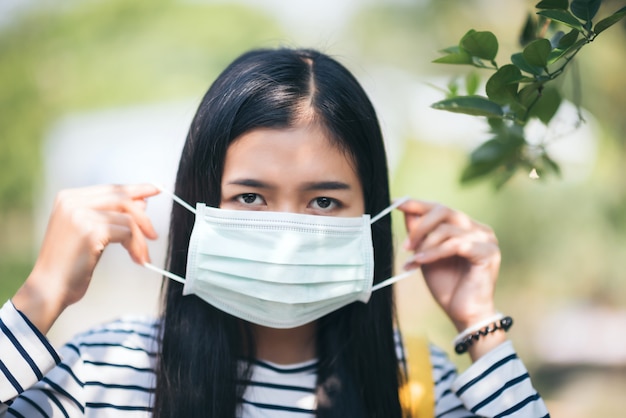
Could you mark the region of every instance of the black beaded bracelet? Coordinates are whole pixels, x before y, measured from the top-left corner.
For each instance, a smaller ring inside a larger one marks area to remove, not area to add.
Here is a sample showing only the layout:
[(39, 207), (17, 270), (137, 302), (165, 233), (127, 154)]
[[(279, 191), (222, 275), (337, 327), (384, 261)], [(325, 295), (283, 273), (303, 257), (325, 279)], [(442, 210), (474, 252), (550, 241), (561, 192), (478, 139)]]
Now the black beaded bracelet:
[(513, 319), (509, 316), (507, 316), (489, 325), (467, 335), (460, 341), (455, 345), (455, 350), (457, 354), (462, 354), (466, 352), (473, 343), (481, 337), (494, 332), (500, 330), (507, 332), (513, 324)]

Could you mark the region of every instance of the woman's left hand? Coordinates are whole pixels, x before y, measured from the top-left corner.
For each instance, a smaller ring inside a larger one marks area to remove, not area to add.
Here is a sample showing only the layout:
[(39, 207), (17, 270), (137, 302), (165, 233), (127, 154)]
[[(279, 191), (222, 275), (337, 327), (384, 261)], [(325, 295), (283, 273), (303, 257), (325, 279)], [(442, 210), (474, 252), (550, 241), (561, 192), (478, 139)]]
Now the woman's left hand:
[(435, 203), (418, 200), (410, 200), (398, 207), (405, 215), (405, 220), (408, 236), (405, 245), (405, 249), (414, 253), (404, 266), (407, 270), (421, 267), (425, 281), (435, 299), (460, 331), (496, 313), (494, 302), (494, 292), (500, 264), (500, 252), (497, 240), (492, 229), (473, 220), (465, 214)]

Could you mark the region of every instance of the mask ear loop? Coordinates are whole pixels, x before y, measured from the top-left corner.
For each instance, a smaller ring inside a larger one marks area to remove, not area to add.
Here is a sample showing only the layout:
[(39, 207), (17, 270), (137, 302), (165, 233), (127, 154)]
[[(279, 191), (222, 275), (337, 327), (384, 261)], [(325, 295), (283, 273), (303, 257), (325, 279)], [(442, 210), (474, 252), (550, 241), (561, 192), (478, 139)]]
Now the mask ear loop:
[(169, 278), (173, 280), (182, 284), (186, 283), (185, 279), (166, 270), (162, 269), (147, 262), (142, 265), (152, 271), (153, 271)]
[(417, 270), (418, 269), (413, 269), (399, 274), (383, 281), (373, 286), (371, 291), (373, 292), (380, 289), (390, 285), (394, 283), (409, 277), (413, 275)]
[[(171, 197), (174, 201), (182, 206), (191, 212), (196, 216), (196, 211), (193, 207), (173, 193), (158, 184), (154, 183), (152, 184), (161, 192)], [(186, 283), (185, 279), (181, 277), (166, 270), (160, 268), (147, 262), (142, 265), (147, 268), (171, 279), (182, 284)]]
[(161, 192), (168, 195), (170, 197), (177, 203), (187, 209), (195, 215), (196, 214), (196, 210), (192, 206), (170, 191), (155, 183), (152, 184)]
[(370, 224), (374, 223), (395, 209), (409, 200), (410, 200), (410, 196), (405, 196), (403, 197), (398, 199), (394, 201), (391, 205), (384, 209), (375, 216), (370, 220)]
[[(371, 291), (373, 292), (382, 288), (409, 277), (414, 274), (417, 269), (414, 269), (401, 273), (383, 281), (373, 286)], [(372, 224), (380, 219), (404, 203), (411, 199), (409, 196), (405, 196), (396, 200), (392, 204), (372, 218), (369, 223)]]

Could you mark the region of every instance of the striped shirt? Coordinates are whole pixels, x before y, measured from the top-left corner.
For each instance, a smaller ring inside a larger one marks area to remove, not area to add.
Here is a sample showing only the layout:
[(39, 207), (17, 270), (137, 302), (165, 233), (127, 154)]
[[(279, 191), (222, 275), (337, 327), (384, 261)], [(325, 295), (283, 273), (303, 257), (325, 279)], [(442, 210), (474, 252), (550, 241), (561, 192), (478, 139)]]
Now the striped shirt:
[[(128, 318), (97, 327), (76, 337), (57, 352), (46, 338), (8, 301), (0, 311), (0, 417), (71, 417), (86, 416), (99, 418), (110, 417), (135, 418), (151, 416), (155, 383), (158, 322), (154, 319)], [(430, 352), (436, 399), (435, 415), (442, 418), (479, 417), (549, 417), (545, 405), (533, 387), (525, 367), (516, 354), (510, 342), (502, 344), (481, 358), (460, 375), (442, 350), (432, 346)], [(280, 418), (284, 417), (313, 418), (315, 411), (315, 391), (317, 360), (312, 360), (300, 364), (280, 365), (258, 360), (252, 366), (252, 374), (242, 401), (241, 418), (269, 417)]]

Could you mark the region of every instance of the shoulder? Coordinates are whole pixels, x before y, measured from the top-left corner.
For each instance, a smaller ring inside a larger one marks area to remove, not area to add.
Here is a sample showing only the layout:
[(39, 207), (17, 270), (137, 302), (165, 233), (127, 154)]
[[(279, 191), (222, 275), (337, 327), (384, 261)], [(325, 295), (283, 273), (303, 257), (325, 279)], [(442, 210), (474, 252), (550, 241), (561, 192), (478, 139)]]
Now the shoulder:
[(64, 358), (79, 356), (93, 362), (102, 361), (113, 358), (132, 360), (138, 360), (143, 357), (155, 358), (158, 351), (160, 320), (151, 317), (127, 316), (110, 322), (99, 325), (77, 335), (61, 349)]
[(160, 323), (160, 319), (148, 316), (132, 316), (128, 315), (112, 321), (97, 325), (88, 330), (77, 335), (76, 338), (89, 339), (95, 336), (110, 335), (138, 335), (147, 338), (156, 338)]

